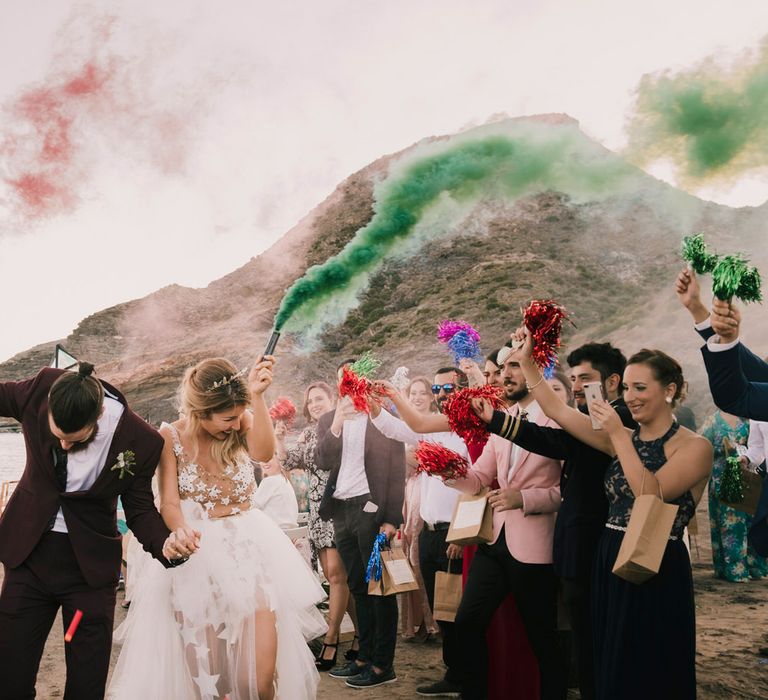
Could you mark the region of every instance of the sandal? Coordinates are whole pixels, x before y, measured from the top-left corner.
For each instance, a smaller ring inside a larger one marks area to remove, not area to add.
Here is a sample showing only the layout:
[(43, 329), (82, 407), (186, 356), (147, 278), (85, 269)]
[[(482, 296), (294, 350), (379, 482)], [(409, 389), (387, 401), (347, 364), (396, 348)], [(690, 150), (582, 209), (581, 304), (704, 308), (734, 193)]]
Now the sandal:
[[(338, 649), (338, 643), (323, 643), (322, 649), (315, 660), (315, 665), (318, 671), (327, 671), (334, 667), (336, 664)], [(325, 652), (327, 648), (331, 648), (334, 650), (332, 658), (325, 658)]]
[[(350, 649), (345, 652), (345, 658), (349, 661), (356, 661), (358, 657), (359, 653), (359, 636), (355, 635)], [(358, 649), (351, 648), (357, 643), (358, 645)]]

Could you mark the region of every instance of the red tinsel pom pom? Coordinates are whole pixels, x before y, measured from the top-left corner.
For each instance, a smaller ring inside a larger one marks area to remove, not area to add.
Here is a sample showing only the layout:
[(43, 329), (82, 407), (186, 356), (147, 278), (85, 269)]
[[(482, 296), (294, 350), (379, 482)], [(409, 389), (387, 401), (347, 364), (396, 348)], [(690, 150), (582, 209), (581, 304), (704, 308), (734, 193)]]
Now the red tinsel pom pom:
[(418, 444), (415, 454), (417, 462), (416, 471), (438, 476), (444, 480), (461, 478), (466, 477), (469, 465), (467, 460), (459, 454), (438, 443), (421, 440)]
[(368, 398), (378, 399), (373, 387), (373, 383), (364, 377), (360, 377), (346, 365), (342, 371), (342, 377), (339, 386), (339, 397), (350, 396), (356, 411), (369, 413)]
[(567, 318), (565, 308), (551, 300), (533, 300), (524, 312), (523, 322), (532, 334), (533, 346), (533, 358), (537, 365), (542, 369), (553, 367), (557, 360), (557, 350), (560, 346), (560, 338), (563, 320)]
[(495, 410), (502, 408), (504, 404), (501, 389), (486, 385), (479, 387), (465, 388), (450, 395), (443, 404), (443, 412), (447, 417), (452, 431), (456, 433), (464, 440), (467, 445), (472, 444), (484, 446), (488, 438), (488, 429), (484, 421), (476, 415), (471, 405), (471, 398), (483, 398), (489, 401)]
[(285, 423), (289, 428), (292, 425), (295, 419), (297, 411), (295, 406), (288, 397), (278, 397), (274, 403), (269, 407), (269, 415), (274, 422), (281, 421)]

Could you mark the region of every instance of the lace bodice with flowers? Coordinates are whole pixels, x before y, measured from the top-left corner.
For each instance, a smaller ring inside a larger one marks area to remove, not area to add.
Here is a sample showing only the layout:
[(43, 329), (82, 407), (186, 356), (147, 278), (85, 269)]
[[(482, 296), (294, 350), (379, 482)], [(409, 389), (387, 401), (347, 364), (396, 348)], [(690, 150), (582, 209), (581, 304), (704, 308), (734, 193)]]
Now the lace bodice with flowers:
[(172, 424), (164, 423), (161, 428), (166, 427), (170, 430), (173, 440), (173, 448), (177, 463), (178, 483), (179, 493), (182, 500), (191, 500), (200, 504), (209, 517), (222, 517), (235, 514), (250, 509), (256, 489), (253, 464), (247, 457), (232, 465), (228, 465), (220, 471), (214, 472), (190, 461), (183, 446), (177, 429)]

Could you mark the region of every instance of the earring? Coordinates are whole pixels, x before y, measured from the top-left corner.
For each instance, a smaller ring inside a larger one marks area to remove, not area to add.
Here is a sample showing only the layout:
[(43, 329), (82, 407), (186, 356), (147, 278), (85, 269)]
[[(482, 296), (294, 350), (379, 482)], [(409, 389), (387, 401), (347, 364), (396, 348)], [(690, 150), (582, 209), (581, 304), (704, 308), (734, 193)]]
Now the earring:
[(666, 403), (671, 404), (672, 402), (672, 398), (668, 396), (665, 399)]

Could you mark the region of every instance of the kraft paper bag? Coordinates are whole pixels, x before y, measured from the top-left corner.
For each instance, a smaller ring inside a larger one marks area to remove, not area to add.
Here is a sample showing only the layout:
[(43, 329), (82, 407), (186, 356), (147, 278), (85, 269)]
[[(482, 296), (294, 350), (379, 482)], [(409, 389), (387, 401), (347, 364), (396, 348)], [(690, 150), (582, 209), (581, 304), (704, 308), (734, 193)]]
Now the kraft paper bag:
[(629, 522), (612, 572), (631, 583), (640, 584), (649, 579), (658, 572), (674, 522), (678, 509), (677, 505), (666, 503), (656, 495), (644, 494), (635, 499)]
[(435, 583), (433, 613), (433, 619), (446, 622), (454, 622), (462, 598), (463, 590), (462, 573), (451, 573), (451, 560), (448, 561), (448, 572), (437, 571), (435, 575)]
[(402, 549), (381, 550), (382, 572), (382, 577), (380, 581), (370, 580), (368, 586), (368, 594), (387, 596), (419, 589), (419, 585)]
[(461, 494), (456, 503), (448, 532), (446, 538), (447, 543), (463, 545), (487, 543), (493, 540), (493, 514), (487, 498), (488, 489), (484, 489), (479, 495)]

